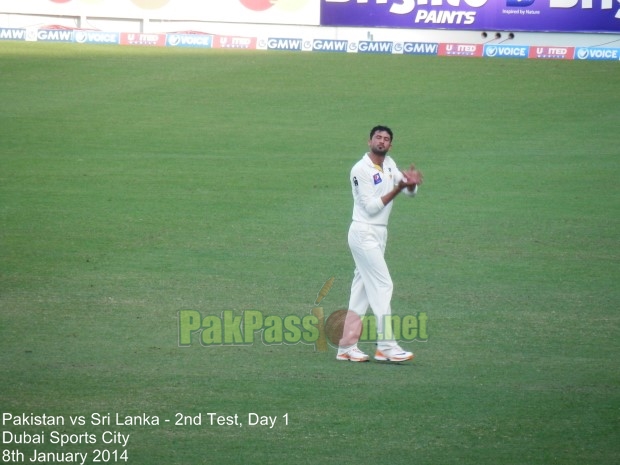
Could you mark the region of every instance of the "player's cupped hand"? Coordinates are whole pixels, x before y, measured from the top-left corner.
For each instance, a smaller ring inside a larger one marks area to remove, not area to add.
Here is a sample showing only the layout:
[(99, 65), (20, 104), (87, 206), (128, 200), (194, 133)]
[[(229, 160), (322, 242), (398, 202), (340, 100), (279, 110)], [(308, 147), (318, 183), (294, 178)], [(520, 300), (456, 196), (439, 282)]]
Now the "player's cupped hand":
[(404, 177), (404, 181), (407, 186), (412, 186), (419, 185), (423, 183), (423, 177), (421, 172), (415, 168), (414, 164), (411, 164), (409, 168), (403, 172)]

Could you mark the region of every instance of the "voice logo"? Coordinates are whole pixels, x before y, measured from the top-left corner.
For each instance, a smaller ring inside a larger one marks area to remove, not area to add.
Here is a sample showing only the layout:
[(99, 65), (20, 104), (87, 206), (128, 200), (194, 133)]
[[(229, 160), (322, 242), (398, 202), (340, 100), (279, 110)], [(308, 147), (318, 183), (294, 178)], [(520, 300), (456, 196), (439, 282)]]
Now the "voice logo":
[(484, 57), (498, 58), (502, 57), (509, 58), (528, 58), (529, 52), (529, 46), (499, 45), (485, 45), (484, 50)]
[(607, 60), (616, 61), (620, 60), (620, 49), (616, 48), (593, 48), (581, 47), (577, 49), (575, 55), (575, 59), (584, 60)]

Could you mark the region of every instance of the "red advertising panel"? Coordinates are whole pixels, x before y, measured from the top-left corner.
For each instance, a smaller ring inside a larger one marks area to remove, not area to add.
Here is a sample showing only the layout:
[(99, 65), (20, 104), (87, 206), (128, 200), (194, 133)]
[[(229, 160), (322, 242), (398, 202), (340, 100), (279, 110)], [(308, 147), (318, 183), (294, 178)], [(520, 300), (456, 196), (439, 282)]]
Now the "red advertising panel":
[(225, 48), (248, 49), (256, 49), (257, 40), (256, 38), (235, 36), (216, 35), (213, 39), (212, 48)]
[(158, 34), (136, 33), (121, 33), (120, 38), (120, 45), (132, 45), (155, 46), (166, 46), (166, 34)]
[(569, 60), (573, 59), (574, 55), (574, 47), (561, 47), (553, 46), (555, 47), (541, 46), (531, 46), (529, 52), (529, 58), (548, 59), (560, 59)]
[(453, 56), (476, 57), (482, 57), (483, 55), (484, 46), (481, 44), (473, 44), (451, 43), (439, 43), (438, 55), (443, 56)]

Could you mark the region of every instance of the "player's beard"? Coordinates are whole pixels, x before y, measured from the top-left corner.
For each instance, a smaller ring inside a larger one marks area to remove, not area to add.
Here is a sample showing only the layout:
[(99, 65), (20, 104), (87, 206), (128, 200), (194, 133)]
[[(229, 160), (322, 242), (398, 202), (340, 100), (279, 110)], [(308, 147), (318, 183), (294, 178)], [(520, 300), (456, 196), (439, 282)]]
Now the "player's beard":
[(381, 148), (375, 146), (371, 148), (373, 153), (374, 154), (381, 157), (385, 157), (389, 149)]

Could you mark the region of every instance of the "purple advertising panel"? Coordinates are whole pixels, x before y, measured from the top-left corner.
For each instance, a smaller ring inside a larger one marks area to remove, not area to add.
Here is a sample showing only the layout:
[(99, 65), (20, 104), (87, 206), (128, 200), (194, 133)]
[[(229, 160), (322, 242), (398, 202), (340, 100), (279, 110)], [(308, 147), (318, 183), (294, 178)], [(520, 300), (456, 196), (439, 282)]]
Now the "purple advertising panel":
[(421, 29), (437, 29), (548, 32), (595, 32), (620, 33), (620, 0), (321, 0), (321, 26), (381, 27)]

